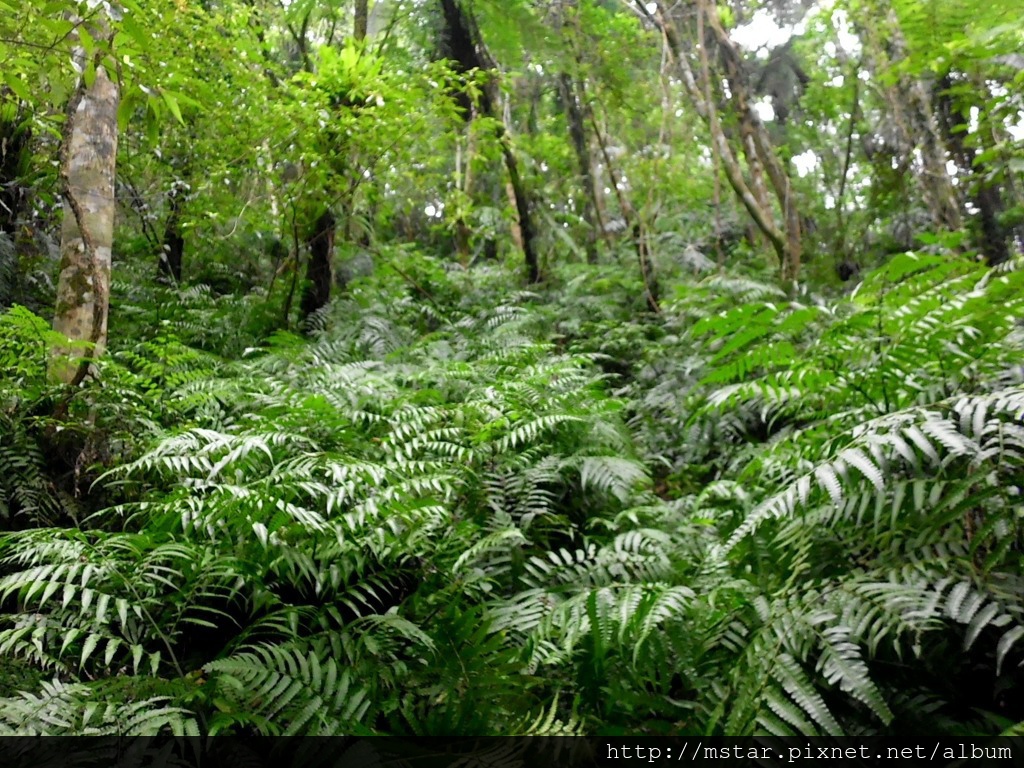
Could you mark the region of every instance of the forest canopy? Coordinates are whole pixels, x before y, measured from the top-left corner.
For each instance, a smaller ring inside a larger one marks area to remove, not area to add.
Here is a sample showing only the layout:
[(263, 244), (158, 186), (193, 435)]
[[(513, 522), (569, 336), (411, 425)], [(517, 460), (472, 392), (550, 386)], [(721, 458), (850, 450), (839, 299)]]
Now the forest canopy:
[(1024, 734), (1024, 16), (1015, 0), (103, 0), (0, 0), (0, 735), (719, 735)]

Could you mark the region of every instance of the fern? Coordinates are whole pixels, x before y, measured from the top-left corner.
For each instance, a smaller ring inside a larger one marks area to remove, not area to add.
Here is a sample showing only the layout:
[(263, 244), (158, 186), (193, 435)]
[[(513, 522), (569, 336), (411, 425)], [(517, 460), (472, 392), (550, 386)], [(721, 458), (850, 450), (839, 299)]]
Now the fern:
[[(876, 662), (894, 653), (926, 658), (925, 645), (957, 625), (965, 653), (984, 638), (997, 675), (1023, 632), (1015, 560), (1021, 539), (1016, 496), (1022, 474), (1020, 425), (1024, 403), (1020, 387), (999, 388), (997, 383), (1019, 349), (1014, 326), (1021, 307), (1020, 272), (992, 275), (952, 258), (907, 255), (867, 278), (854, 305), (823, 312), (798, 306), (743, 307), (727, 316), (728, 345), (719, 346), (720, 326), (709, 318), (693, 326), (696, 336), (710, 336), (704, 402), (691, 402), (691, 424), (707, 426), (728, 418), (736, 441), (750, 441), (751, 424), (764, 423), (770, 435), (757, 453), (740, 447), (736, 464), (722, 466), (745, 482), (757, 501), (724, 498), (737, 512), (723, 519), (722, 542), (710, 548), (709, 575), (731, 572), (737, 563), (748, 563), (760, 596), (741, 613), (732, 645), (745, 651), (727, 686), (715, 692), (712, 722), (729, 734), (764, 729), (776, 734), (847, 732), (849, 713), (866, 708), (882, 726), (908, 714), (894, 709), (894, 696), (877, 675)], [(709, 500), (702, 494), (694, 508), (707, 509)], [(833, 690), (848, 696), (840, 707)]]
[(42, 690), (36, 694), (27, 693), (15, 698), (0, 699), (0, 731), (10, 735), (85, 735), (148, 736), (163, 732), (176, 736), (199, 736), (199, 725), (193, 713), (171, 704), (172, 696), (154, 696), (136, 700), (126, 699), (116, 703), (98, 696), (93, 688), (79, 684), (64, 684), (58, 681), (42, 684)]
[[(254, 725), (263, 733), (277, 735), (333, 735), (358, 733), (361, 720), (373, 701), (369, 689), (353, 685), (350, 669), (342, 669), (333, 657), (321, 662), (319, 653), (311, 650), (304, 653), (299, 648), (276, 645), (261, 647), (207, 664), (207, 672), (217, 673), (217, 688), (242, 710), (244, 721)], [(210, 726), (212, 733), (233, 721), (228, 711)], [(287, 728), (280, 733), (273, 723), (283, 721), (288, 723)]]
[[(309, 339), (280, 332), (225, 359), (202, 351), (202, 330), (172, 324), (111, 356), (102, 386), (82, 391), (81, 406), (109, 403), (115, 448), (93, 490), (118, 502), (91, 508), (78, 528), (8, 531), (0, 541), (0, 650), (57, 681), (0, 701), (0, 721), (15, 732), (82, 732), (470, 735), (584, 733), (608, 727), (647, 732), (835, 734), (896, 730), (930, 719), (953, 731), (971, 721), (954, 700), (965, 669), (985, 669), (1003, 685), (1019, 661), (1024, 619), (1019, 564), (1024, 392), (1014, 377), (1020, 350), (1021, 272), (991, 272), (949, 256), (905, 256), (870, 275), (853, 297), (829, 303), (803, 293), (794, 302), (753, 281), (712, 275), (680, 291), (660, 320), (626, 324), (630, 303), (573, 306), (583, 281), (547, 308), (536, 295), (497, 299), (498, 272), (448, 273), (420, 264), (436, 293), (429, 312), (402, 282), (384, 302), (363, 286), (320, 315)], [(7, 393), (7, 508), (35, 525), (56, 518), (27, 406)], [(31, 349), (32, 317), (15, 317), (3, 329)], [(206, 288), (182, 294), (213, 322), (219, 315)], [(36, 381), (43, 365), (18, 375)]]

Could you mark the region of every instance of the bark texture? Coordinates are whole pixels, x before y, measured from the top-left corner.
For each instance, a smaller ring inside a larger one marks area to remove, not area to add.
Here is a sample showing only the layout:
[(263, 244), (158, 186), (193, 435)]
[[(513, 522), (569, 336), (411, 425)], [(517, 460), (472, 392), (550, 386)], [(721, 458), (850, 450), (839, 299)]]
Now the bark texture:
[(80, 84), (69, 106), (61, 161), (64, 207), (61, 241), (61, 257), (54, 322), (54, 328), (74, 342), (69, 350), (60, 350), (50, 369), (54, 379), (77, 386), (90, 371), (90, 361), (101, 354), (106, 345), (112, 245), (115, 216), (115, 166), (118, 140), (117, 115), (120, 95), (118, 85), (110, 79), (102, 67), (97, 67), (95, 79), (90, 87)]
[(358, 41), (362, 41), (366, 39), (368, 28), (368, 0), (356, 0), (355, 6), (353, 36)]

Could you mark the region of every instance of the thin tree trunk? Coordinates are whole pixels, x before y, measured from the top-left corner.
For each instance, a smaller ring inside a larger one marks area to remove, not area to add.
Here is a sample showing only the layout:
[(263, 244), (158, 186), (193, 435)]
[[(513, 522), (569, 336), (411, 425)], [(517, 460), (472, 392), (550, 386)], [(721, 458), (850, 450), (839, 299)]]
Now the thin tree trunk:
[[(523, 250), (523, 239), (517, 215), (511, 222), (510, 229), (511, 237), (515, 245), (519, 250)], [(506, 197), (510, 206), (516, 208), (516, 199), (515, 192), (510, 181), (505, 186)]]
[[(781, 271), (783, 282), (790, 283), (797, 279), (802, 255), (801, 224), (798, 206), (795, 200), (791, 181), (776, 152), (766, 128), (749, 101), (749, 91), (738, 50), (719, 21), (716, 8), (709, 5), (708, 0), (699, 0), (699, 20), (707, 19), (722, 56), (726, 60), (733, 101), (736, 105), (745, 139), (745, 153), (748, 164), (759, 187), (764, 187), (760, 177), (761, 169), (766, 172), (783, 216), (786, 241), (785, 254)], [(769, 205), (765, 195), (765, 208)], [(702, 52), (704, 43), (701, 35)], [(701, 22), (699, 29), (704, 30)]]
[(535, 233), (530, 208), (528, 195), (518, 169), (518, 163), (507, 137), (503, 136), (501, 142), (503, 155), (514, 199), (517, 215), (521, 246), (527, 271), (527, 284), (535, 284), (540, 282), (541, 276), (538, 256), (535, 247)]
[(301, 316), (305, 319), (326, 305), (330, 298), (331, 287), (333, 280), (333, 256), (335, 233), (337, 223), (331, 211), (326, 211), (319, 216), (314, 225), (313, 231), (308, 241), (310, 252), (310, 256), (307, 266), (307, 281), (300, 304)]
[[(928, 209), (934, 227), (941, 230), (955, 231), (962, 227), (960, 199), (946, 166), (947, 159), (930, 92), (923, 81), (903, 75), (891, 84), (881, 83), (880, 89), (888, 108), (888, 118), (892, 120), (904, 145), (902, 149), (906, 163), (910, 164), (915, 152), (920, 154), (920, 170), (915, 169), (922, 199)], [(862, 36), (871, 55), (876, 61), (876, 71), (888, 69), (894, 61), (905, 57), (908, 46), (896, 14), (890, 9), (885, 17), (886, 25), (880, 26), (875, 19), (859, 25)], [(884, 36), (879, 34), (884, 28)]]
[(169, 197), (169, 213), (166, 221), (160, 257), (158, 264), (158, 275), (163, 278), (169, 278), (175, 283), (179, 283), (182, 278), (182, 267), (185, 241), (181, 231), (182, 191), (176, 187), (171, 190)]
[[(507, 123), (498, 112), (496, 101), (498, 91), (492, 80), (479, 93), (479, 110), (485, 116), (498, 119), (501, 123), (496, 130), (514, 199), (521, 239), (521, 246), (527, 271), (527, 281), (531, 284), (539, 282), (541, 278), (539, 259), (536, 251), (535, 234), (528, 191), (520, 173), (518, 163), (509, 137)], [(497, 71), (497, 66), (484, 47), (471, 15), (464, 9), (458, 0), (439, 0), (444, 19), (450, 56), (457, 64), (459, 71), (466, 73), (476, 70)], [(463, 96), (462, 101), (469, 102), (468, 96)], [(471, 110), (466, 110), (468, 119)]]
[(937, 221), (952, 231), (960, 230), (963, 225), (960, 200), (952, 179), (947, 169), (947, 157), (929, 91), (923, 82), (910, 83), (911, 103), (917, 107), (915, 116), (918, 128), (924, 168), (923, 187), (932, 192), (937, 212)]
[[(461, 188), (466, 200), (472, 205), (475, 178), (473, 170), (473, 164), (477, 151), (477, 136), (474, 127), (475, 111), (471, 111), (466, 127), (466, 148), (463, 154), (461, 143), (456, 142), (456, 176), (461, 178)], [(461, 217), (454, 224), (454, 238), (459, 259), (463, 267), (469, 267), (471, 260), (471, 247), (472, 231), (465, 218)]]
[(585, 34), (581, 23), (578, 0), (565, 0), (553, 14), (553, 23), (562, 33), (566, 46), (570, 49), (575, 66), (571, 72), (565, 71), (558, 75), (558, 84), (561, 100), (567, 120), (570, 137), (577, 160), (577, 164), (584, 195), (582, 202), (582, 219), (589, 229), (585, 245), (587, 263), (597, 264), (598, 254), (598, 239), (602, 237), (609, 246), (612, 242), (604, 224), (590, 143), (588, 139), (586, 125), (589, 114), (585, 82), (582, 76), (584, 61), (582, 47)]
[[(101, 354), (106, 345), (112, 246), (115, 212), (115, 167), (118, 141), (117, 114), (120, 96), (118, 84), (109, 79), (103, 66), (98, 66), (91, 87), (81, 83), (71, 100), (65, 125), (60, 168), (64, 206), (61, 242), (61, 257), (53, 328), (76, 343), (69, 350), (58, 350), (49, 373), (56, 380), (73, 385), (81, 383), (91, 368), (90, 362)], [(68, 357), (79, 362), (69, 364)]]
[(570, 136), (577, 159), (581, 185), (584, 191), (582, 203), (582, 217), (588, 228), (585, 249), (588, 263), (597, 263), (597, 244), (598, 224), (596, 211), (595, 186), (584, 120), (572, 78), (569, 74), (563, 73), (559, 75), (560, 93), (568, 124)]
[[(749, 182), (745, 175), (739, 159), (719, 119), (711, 91), (712, 74), (705, 45), (703, 21), (708, 20), (716, 39), (717, 47), (727, 62), (738, 57), (735, 47), (715, 17), (716, 9), (701, 1), (697, 5), (699, 59), (701, 67), (699, 84), (675, 26), (661, 0), (657, 3), (653, 14), (642, 0), (635, 0), (638, 11), (661, 31), (666, 45), (676, 63), (683, 85), (700, 116), (707, 124), (713, 144), (729, 184), (761, 232), (767, 237), (778, 257), (782, 282), (790, 284), (797, 279), (800, 263), (800, 239), (799, 212), (788, 177), (778, 160), (764, 126), (749, 105), (746, 86), (738, 72), (731, 73), (730, 88), (741, 127), (741, 149), (749, 171)], [(778, 222), (762, 178), (766, 170), (783, 214), (783, 222)]]
[(845, 218), (845, 210), (846, 204), (845, 195), (852, 163), (853, 146), (858, 114), (860, 110), (860, 80), (856, 69), (852, 69), (848, 79), (852, 80), (852, 102), (850, 108), (844, 152), (840, 170), (839, 186), (835, 199), (836, 221), (836, 239), (833, 249), (834, 256), (840, 268), (846, 270), (851, 274), (854, 268), (846, 252), (847, 234), (847, 226)]
[[(978, 208), (981, 227), (980, 249), (984, 255), (988, 264), (993, 266), (1006, 262), (1010, 257), (1006, 231), (998, 219), (1004, 207), (998, 186), (988, 179), (989, 169), (987, 164), (977, 159), (972, 149), (967, 146), (964, 139), (965, 117), (957, 104), (951, 91), (953, 84), (952, 79), (948, 74), (940, 82), (936, 101), (939, 119), (946, 145), (968, 184), (962, 185), (972, 190), (973, 204)], [(983, 142), (984, 132), (979, 131), (977, 135)], [(984, 83), (978, 83), (974, 87), (985, 88)]]
[(291, 276), (282, 314), (282, 322), (285, 328), (290, 328), (291, 311), (299, 275), (301, 259), (301, 241), (295, 201), (292, 202), (291, 229), (292, 242), (291, 255)]
[(360, 42), (364, 41), (367, 35), (368, 25), (368, 0), (355, 0), (355, 5), (353, 35), (354, 39)]
[(0, 232), (9, 236), (12, 242), (15, 238), (16, 224), (27, 197), (27, 189), (22, 178), (29, 166), (31, 129), (21, 120), (22, 116), (19, 109), (9, 120), (0, 119)]
[(659, 295), (660, 291), (659, 285), (650, 256), (645, 228), (641, 219), (631, 202), (620, 187), (606, 142), (592, 111), (589, 115), (596, 140), (602, 154), (609, 177), (610, 184), (617, 198), (622, 215), (630, 231), (637, 257), (643, 285), (645, 302), (649, 310), (654, 313), (660, 313)]

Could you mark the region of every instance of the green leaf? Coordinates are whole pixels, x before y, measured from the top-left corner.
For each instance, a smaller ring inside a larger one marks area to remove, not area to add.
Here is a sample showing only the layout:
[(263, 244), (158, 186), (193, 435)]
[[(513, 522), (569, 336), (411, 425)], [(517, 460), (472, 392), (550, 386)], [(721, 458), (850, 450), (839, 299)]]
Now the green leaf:
[(170, 111), (176, 119), (181, 125), (185, 125), (176, 96), (166, 89), (159, 89), (160, 95)]
[(27, 86), (20, 76), (15, 71), (7, 71), (4, 81), (17, 97), (27, 103), (32, 101), (32, 96)]

